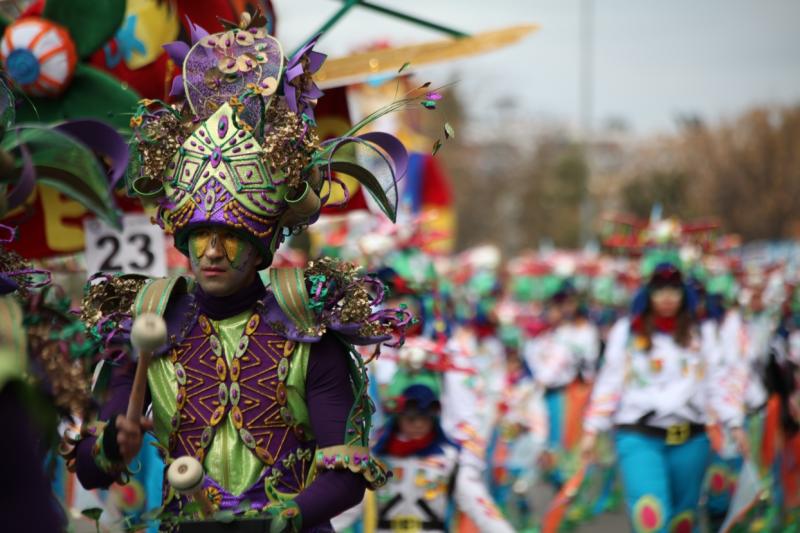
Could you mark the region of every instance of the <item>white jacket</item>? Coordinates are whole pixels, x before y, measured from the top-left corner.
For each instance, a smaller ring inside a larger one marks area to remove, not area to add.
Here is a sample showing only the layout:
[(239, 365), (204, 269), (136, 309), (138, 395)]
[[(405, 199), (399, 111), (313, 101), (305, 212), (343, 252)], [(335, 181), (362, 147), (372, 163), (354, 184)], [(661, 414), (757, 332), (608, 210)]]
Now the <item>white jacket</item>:
[(548, 388), (564, 387), (574, 381), (579, 375), (588, 380), (593, 379), (600, 347), (599, 334), (595, 325), (587, 321), (577, 323), (572, 322), (561, 325), (530, 340), (525, 344), (523, 355), (537, 382)]
[(736, 310), (731, 310), (726, 315), (720, 328), (720, 339), (724, 352), (724, 358), (731, 372), (736, 372), (743, 380), (742, 386), (744, 403), (747, 410), (755, 410), (764, 406), (768, 398), (763, 376), (768, 360), (771, 340), (776, 327), (776, 322), (770, 314), (763, 313), (753, 317), (745, 318)]
[(584, 430), (592, 432), (605, 431), (618, 424), (635, 424), (647, 416), (647, 425), (665, 428), (680, 422), (706, 424), (718, 421), (729, 427), (738, 427), (742, 425), (743, 413), (740, 397), (735, 394), (735, 381), (728, 377), (717, 337), (717, 326), (711, 321), (703, 323), (686, 348), (678, 345), (670, 334), (654, 333), (652, 337), (652, 348), (647, 352), (636, 346), (637, 340), (630, 330), (630, 318), (622, 318), (614, 325), (609, 335), (604, 364), (595, 383), (589, 407), (584, 422)]
[[(424, 457), (411, 456), (405, 457), (381, 456), (394, 473), (387, 484), (376, 491), (376, 518), (395, 522), (395, 526), (399, 528), (403, 522), (409, 531), (416, 530), (411, 524), (415, 522), (445, 521), (451, 501), (472, 520), (481, 532), (492, 533), (513, 533), (513, 529), (505, 520), (489, 496), (480, 469), (469, 461), (463, 462), (464, 451), (445, 442), (442, 446), (443, 452)], [(333, 522), (337, 530), (353, 524), (364, 512), (364, 503), (339, 516)], [(378, 522), (375, 532), (387, 532), (400, 530), (381, 526)], [(446, 531), (443, 529), (426, 529), (426, 531)]]

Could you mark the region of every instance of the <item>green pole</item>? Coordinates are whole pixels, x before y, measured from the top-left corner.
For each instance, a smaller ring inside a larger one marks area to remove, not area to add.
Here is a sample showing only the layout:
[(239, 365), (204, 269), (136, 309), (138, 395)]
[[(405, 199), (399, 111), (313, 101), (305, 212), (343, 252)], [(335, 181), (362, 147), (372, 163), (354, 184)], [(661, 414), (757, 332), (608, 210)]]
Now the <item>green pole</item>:
[[(351, 9), (356, 5), (359, 4), (359, 0), (345, 0), (345, 4), (324, 23), (312, 36), (323, 34), (333, 26)], [(291, 54), (293, 56), (306, 44), (307, 40)]]
[[(357, 5), (390, 16), (424, 27), (444, 33), (456, 38), (468, 37), (468, 34), (428, 21), (391, 9), (375, 4), (365, 0), (344, 0), (344, 5), (325, 22), (313, 35), (323, 34), (336, 24), (348, 11)], [(295, 50), (292, 55), (296, 54), (305, 44), (305, 42)]]
[(459, 38), (468, 36), (468, 34), (428, 21), (394, 10), (363, 0), (357, 3), (363, 7), (421, 26), (439, 31), (454, 37)]

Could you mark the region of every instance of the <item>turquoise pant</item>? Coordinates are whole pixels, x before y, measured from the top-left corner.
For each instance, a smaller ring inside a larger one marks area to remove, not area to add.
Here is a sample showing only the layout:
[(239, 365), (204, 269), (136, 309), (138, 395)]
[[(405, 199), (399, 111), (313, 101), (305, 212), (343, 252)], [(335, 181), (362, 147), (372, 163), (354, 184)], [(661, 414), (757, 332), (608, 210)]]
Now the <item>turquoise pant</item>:
[(697, 509), (705, 474), (711, 455), (710, 443), (705, 435), (698, 435), (679, 445), (667, 445), (663, 439), (634, 431), (620, 430), (615, 435), (616, 447), (627, 507), (635, 533), (690, 533), (699, 531), (697, 520)]
[[(564, 389), (560, 388), (555, 390), (550, 390), (545, 393), (544, 398), (548, 416), (549, 428), (547, 439), (547, 447), (550, 452), (558, 453), (563, 452), (563, 438), (562, 433), (566, 399)], [(556, 488), (560, 488), (565, 481), (565, 476), (561, 468), (561, 461), (558, 461), (548, 473), (547, 478)]]

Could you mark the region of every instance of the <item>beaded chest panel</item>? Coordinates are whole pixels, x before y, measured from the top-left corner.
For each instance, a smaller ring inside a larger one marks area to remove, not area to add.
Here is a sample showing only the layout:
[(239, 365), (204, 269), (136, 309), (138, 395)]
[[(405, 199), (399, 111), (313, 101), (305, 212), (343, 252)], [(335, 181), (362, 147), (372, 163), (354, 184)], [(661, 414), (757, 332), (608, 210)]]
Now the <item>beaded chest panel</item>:
[[(223, 345), (210, 320), (201, 314), (185, 339), (173, 348), (170, 355), (178, 385), (177, 410), (171, 421), (169, 448), (171, 456), (191, 455), (202, 462), (220, 424), (230, 416), (242, 442), (267, 468), (274, 485), (280, 478), (304, 480), (307, 476), (314, 444), (306, 441), (301, 425), (296, 423), (288, 404), (287, 380), (295, 345), (273, 330), (257, 312), (249, 319), (233, 354), (226, 358)], [(302, 486), (302, 482), (281, 487), (282, 492), (296, 490)], [(308, 460), (297, 461), (298, 454), (303, 458)], [(288, 470), (293, 475), (283, 476)]]

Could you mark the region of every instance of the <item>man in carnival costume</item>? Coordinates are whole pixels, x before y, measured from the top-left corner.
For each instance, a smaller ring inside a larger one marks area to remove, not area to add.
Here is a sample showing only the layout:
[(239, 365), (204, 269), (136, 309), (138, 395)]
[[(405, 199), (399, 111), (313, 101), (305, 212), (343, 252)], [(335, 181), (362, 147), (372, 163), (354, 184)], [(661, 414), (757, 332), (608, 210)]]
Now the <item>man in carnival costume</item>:
[(535, 527), (533, 510), (531, 503), (538, 472), (538, 461), (546, 443), (548, 419), (543, 394), (543, 388), (536, 384), (530, 371), (521, 355), (523, 333), (521, 329), (511, 324), (501, 325), (501, 336), (505, 349), (505, 361), (499, 366), (503, 373), (501, 394), (489, 447), (489, 459), (491, 466), (490, 485), (493, 497), (502, 507), (507, 518), (518, 531), (528, 531)]
[[(720, 327), (721, 344), (731, 374), (737, 382), (745, 413), (745, 425), (750, 444), (746, 454), (739, 454), (730, 446), (720, 446), (725, 459), (716, 461), (710, 468), (709, 483), (709, 506), (712, 522), (721, 522), (727, 515), (736, 514), (742, 509), (729, 509), (734, 491), (749, 482), (740, 480), (740, 471), (752, 465), (763, 485), (769, 487), (747, 512), (736, 518), (736, 527), (759, 524), (768, 529), (790, 524), (791, 516), (782, 517), (783, 508), (792, 510), (792, 505), (784, 505), (786, 501), (795, 502), (797, 468), (784, 468), (796, 463), (797, 440), (792, 438), (797, 429), (786, 403), (792, 383), (791, 335), (796, 326), (791, 304), (791, 287), (786, 291), (782, 283), (775, 283), (777, 272), (764, 266), (748, 265), (740, 279), (739, 308), (729, 305)], [(709, 288), (711, 293), (721, 298), (727, 295), (729, 304), (735, 291), (729, 290), (734, 278), (718, 276)], [(786, 491), (786, 479), (791, 484), (793, 475), (795, 488)], [(780, 308), (782, 296), (787, 303)]]
[(547, 451), (542, 457), (545, 468), (549, 469), (548, 478), (559, 488), (568, 478), (580, 435), (580, 428), (575, 424), (582, 415), (590, 383), (594, 378), (600, 346), (599, 334), (596, 326), (588, 320), (572, 279), (550, 273), (545, 279), (553, 286), (545, 304), (544, 329), (525, 343), (523, 355), (536, 381), (544, 388), (548, 417)]
[[(481, 431), (481, 414), (478, 408), (479, 399), (476, 394), (474, 383), (477, 372), (473, 362), (474, 346), (465, 347), (456, 342), (453, 334), (454, 324), (451, 307), (442, 289), (443, 281), (437, 271), (431, 256), (412, 243), (418, 239), (413, 236), (403, 242), (383, 259), (385, 267), (378, 272), (379, 277), (385, 282), (391, 293), (390, 305), (410, 309), (416, 321), (408, 330), (408, 337), (425, 339), (437, 343), (442, 350), (447, 349), (450, 359), (455, 365), (470, 371), (443, 373), (442, 378), (442, 424), (448, 434), (462, 443), (465, 454), (471, 455), (482, 468), (484, 464), (487, 437)], [(399, 355), (391, 349), (386, 355), (375, 361), (375, 376), (380, 393), (385, 391), (398, 369)]]
[[(322, 259), (305, 269), (270, 269), (268, 288), (257, 273), (270, 265), (274, 252), (286, 234), (315, 220), (338, 170), (359, 179), (391, 218), (395, 218), (396, 182), (405, 170), (405, 149), (393, 136), (377, 133), (356, 136), (368, 121), (410, 104), (415, 96), (396, 101), (359, 124), (343, 137), (319, 143), (315, 131), (313, 106), (322, 94), (311, 79), (326, 56), (312, 50), (313, 40), (286, 62), (280, 44), (263, 30), (263, 19), (243, 16), (240, 25), (212, 35), (194, 26), (191, 46), (175, 42), (166, 48), (183, 70), (173, 87), (184, 91), (185, 102), (178, 106), (145, 100), (133, 116), (135, 161), (128, 174), (130, 191), (158, 205), (156, 221), (174, 235), (176, 248), (189, 257), (196, 280), (111, 278), (90, 287), (83, 307), (88, 326), (114, 343), (126, 343), (132, 317), (152, 312), (165, 318), (168, 342), (157, 350), (146, 374), (155, 435), (167, 465), (188, 455), (204, 466), (205, 475), (195, 497), (202, 501), (203, 516), (223, 511), (271, 518), (273, 531), (329, 531), (328, 520), (361, 500), (365, 488), (376, 488), (386, 481), (387, 471), (371, 457), (367, 446), (371, 412), (363, 364), (351, 345), (387, 343), (409, 319), (406, 313), (388, 309), (372, 311), (383, 299), (380, 282), (357, 274), (354, 268)], [(131, 392), (133, 364), (123, 358), (110, 364), (110, 400), (101, 408), (96, 424), (88, 425), (74, 451), (79, 478), (86, 487), (106, 486), (126, 476), (126, 465), (139, 449), (148, 420), (135, 421), (123, 415)], [(164, 508), (181, 520), (194, 518), (198, 510), (186, 495), (164, 484)], [(380, 154), (386, 176), (378, 177), (337, 153), (344, 146)]]
[(800, 527), (800, 287), (796, 284), (788, 289), (778, 333), (773, 343), (773, 351), (775, 366), (773, 384), (779, 398), (780, 410), (780, 428), (783, 439), (783, 448), (781, 452), (779, 483), (781, 487), (780, 500), (782, 507), (782, 523), (786, 526)]
[[(363, 508), (363, 526), (365, 531), (458, 531), (452, 510), (459, 510), (469, 517), (480, 531), (503, 532), (513, 531), (488, 496), (484, 480), (474, 469), (471, 459), (463, 453), (459, 443), (444, 426), (441, 419), (445, 375), (463, 373), (465, 369), (451, 365), (449, 354), (433, 341), (415, 336), (397, 351), (398, 369), (384, 393), (382, 405), (386, 418), (373, 450), (376, 456), (390, 464), (394, 475), (387, 484), (366, 499)], [(358, 514), (351, 511), (336, 521), (340, 527), (352, 524)]]
[[(379, 272), (379, 277), (386, 283), (392, 296), (388, 304), (410, 309), (417, 320), (407, 331), (408, 340), (419, 348), (412, 350), (388, 350), (372, 364), (377, 388), (372, 391), (378, 406), (385, 406), (396, 378), (411, 358), (420, 369), (429, 359), (438, 370), (440, 412), (439, 421), (445, 434), (458, 444), (458, 464), (463, 477), (472, 478), (471, 489), (463, 495), (473, 503), (460, 505), (460, 510), (482, 530), (500, 531), (494, 527), (509, 527), (502, 519), (497, 522), (498, 511), (488, 492), (483, 475), (486, 468), (486, 437), (482, 433), (480, 412), (474, 382), (479, 377), (473, 362), (474, 353), (463, 350), (451, 337), (452, 319), (442, 291), (442, 281), (434, 265), (432, 257), (421, 250), (418, 244), (426, 238), (420, 225), (414, 224), (415, 231), (398, 239), (390, 249), (384, 249), (382, 259), (372, 258), (385, 266)], [(492, 527), (485, 529), (483, 520)], [(388, 418), (392, 413), (381, 413)]]

